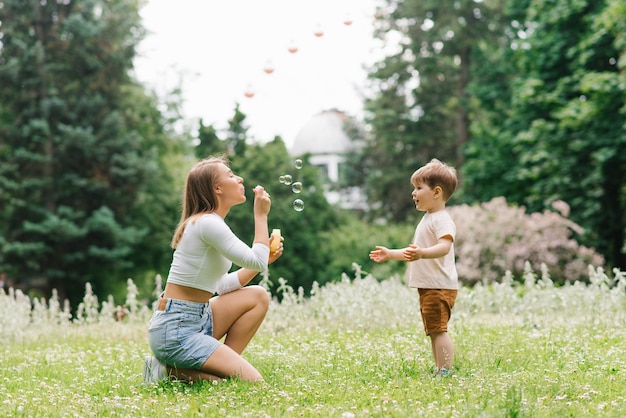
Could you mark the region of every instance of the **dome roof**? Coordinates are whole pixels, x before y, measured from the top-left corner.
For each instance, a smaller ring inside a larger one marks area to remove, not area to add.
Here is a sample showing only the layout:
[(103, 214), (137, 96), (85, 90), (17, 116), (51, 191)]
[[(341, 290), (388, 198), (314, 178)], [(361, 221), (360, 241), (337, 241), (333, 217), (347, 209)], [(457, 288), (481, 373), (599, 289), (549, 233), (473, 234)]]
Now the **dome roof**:
[(296, 136), (291, 151), (291, 155), (301, 155), (306, 153), (317, 154), (331, 154), (344, 153), (353, 149), (354, 145), (344, 130), (344, 123), (348, 117), (342, 112), (334, 110), (330, 110), (317, 114), (308, 122), (303, 127)]

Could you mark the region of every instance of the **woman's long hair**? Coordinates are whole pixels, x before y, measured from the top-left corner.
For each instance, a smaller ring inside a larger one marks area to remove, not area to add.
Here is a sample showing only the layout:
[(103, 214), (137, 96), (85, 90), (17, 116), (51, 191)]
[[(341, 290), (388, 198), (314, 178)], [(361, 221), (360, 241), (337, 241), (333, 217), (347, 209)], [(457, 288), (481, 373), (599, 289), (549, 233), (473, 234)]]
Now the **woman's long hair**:
[(228, 160), (222, 156), (213, 156), (202, 160), (195, 164), (187, 175), (182, 202), (182, 211), (181, 218), (178, 224), (171, 242), (171, 247), (175, 249), (180, 241), (184, 232), (187, 222), (195, 215), (214, 212), (217, 206), (217, 200), (215, 192), (215, 186), (217, 179), (217, 174), (216, 165), (221, 164), (228, 165)]

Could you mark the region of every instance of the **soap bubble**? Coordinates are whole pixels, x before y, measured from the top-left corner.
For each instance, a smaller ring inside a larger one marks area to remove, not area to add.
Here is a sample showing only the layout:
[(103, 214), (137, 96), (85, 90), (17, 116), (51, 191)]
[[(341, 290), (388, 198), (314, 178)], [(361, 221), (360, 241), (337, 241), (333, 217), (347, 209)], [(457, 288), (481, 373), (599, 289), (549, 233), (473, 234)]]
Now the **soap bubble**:
[(302, 169), (303, 165), (303, 161), (300, 159), (296, 159), (294, 163), (295, 168), (298, 170)]
[(304, 207), (304, 202), (300, 199), (296, 199), (293, 203), (293, 209), (298, 212), (299, 212), (303, 211)]
[(301, 182), (294, 182), (292, 186), (292, 192), (297, 194), (302, 192), (303, 186)]
[(279, 182), (282, 184), (285, 184), (285, 176), (282, 176), (282, 174), (279, 178)]
[(284, 176), (284, 183), (285, 185), (289, 185), (292, 184), (292, 180), (293, 180), (291, 175), (287, 174), (285, 175)]

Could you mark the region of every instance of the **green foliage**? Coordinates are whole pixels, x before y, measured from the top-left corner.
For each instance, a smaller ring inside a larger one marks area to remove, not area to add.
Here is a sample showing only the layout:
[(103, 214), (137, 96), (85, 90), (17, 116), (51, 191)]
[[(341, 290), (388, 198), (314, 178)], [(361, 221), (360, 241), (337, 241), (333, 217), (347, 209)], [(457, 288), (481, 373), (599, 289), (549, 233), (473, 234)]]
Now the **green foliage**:
[(342, 215), (340, 225), (336, 228), (322, 234), (322, 240), (333, 256), (329, 264), (328, 268), (333, 278), (339, 278), (343, 274), (350, 276), (356, 267), (370, 273), (376, 277), (390, 277), (394, 275), (403, 276), (406, 269), (406, 264), (393, 262), (383, 263), (375, 263), (369, 259), (369, 252), (375, 249), (375, 246), (380, 245), (390, 248), (403, 248), (410, 244), (418, 219), (413, 223), (383, 224), (366, 222), (347, 212)]
[(626, 223), (626, 127), (624, 120), (626, 109), (626, 96), (624, 24), (624, 6), (622, 2), (606, 1), (581, 1), (566, 3), (561, 2), (533, 1), (529, 6), (525, 26), (525, 39), (517, 41), (523, 48), (512, 58), (518, 75), (512, 86), (510, 110), (505, 113), (506, 118), (482, 129), (485, 135), (473, 139), (467, 151), (469, 163), (463, 167), (466, 196), (482, 201), (498, 196), (506, 196), (508, 200), (524, 206), (531, 212), (541, 211), (557, 200), (563, 200), (571, 206), (571, 219), (586, 230), (580, 238), (585, 245), (594, 247), (604, 255), (609, 266), (626, 266), (624, 247)]
[(198, 134), (198, 143), (194, 149), (196, 158), (201, 159), (211, 155), (222, 154), (225, 150), (221, 139), (220, 139), (216, 130), (212, 125), (206, 126), (204, 125), (202, 120), (200, 120)]
[(522, 1), (510, 5), (502, 1), (431, 1), (410, 0), (402, 2), (387, 1), (389, 13), (381, 11), (377, 22), (379, 38), (391, 53), (371, 69), (369, 77), (376, 94), (366, 102), (368, 120), (372, 127), (372, 137), (361, 158), (368, 197), (374, 209), (374, 215), (397, 222), (405, 220), (412, 214), (413, 206), (410, 200), (404, 197), (410, 190), (409, 177), (413, 171), (435, 157), (459, 168), (464, 164), (463, 148), (471, 142), (471, 134), (477, 130), (469, 124), (485, 120), (500, 120), (502, 111), (508, 106), (509, 87), (507, 83), (512, 73), (505, 47), (510, 43), (510, 24), (520, 13)]
[(75, 302), (87, 281), (92, 282), (97, 293), (111, 291), (118, 279), (125, 280), (128, 276), (162, 264), (168, 251), (167, 246), (158, 244), (175, 223), (168, 215), (174, 212), (177, 202), (168, 194), (174, 180), (166, 164), (182, 151), (182, 138), (170, 137), (166, 128), (168, 121), (157, 109), (157, 100), (147, 95), (129, 76), (136, 48), (144, 33), (139, 17), (139, 2), (132, 0), (84, 0), (68, 2), (28, 2), (9, 0), (0, 4), (2, 47), (0, 51), (0, 85), (14, 87), (0, 89), (0, 249), (0, 270), (25, 289), (36, 285), (48, 295), (52, 287)]
[(484, 202), (501, 195), (533, 212), (545, 210), (553, 201), (564, 200), (572, 209), (571, 219), (586, 230), (578, 238), (584, 245), (597, 248), (611, 266), (626, 266), (625, 238), (626, 222), (626, 127), (624, 120), (626, 105), (624, 3), (616, 0), (592, 0), (569, 2), (496, 0), (483, 2), (466, 1), (444, 2), (410, 0), (402, 2), (387, 1), (379, 10), (376, 23), (378, 37), (391, 53), (369, 70), (374, 94), (366, 103), (373, 135), (362, 154), (353, 160), (360, 166), (371, 207), (370, 219), (381, 217), (395, 222), (408, 219), (412, 210), (409, 200), (403, 198), (409, 187), (406, 179), (416, 167), (436, 156), (461, 170), (461, 186), (455, 198), (462, 202)]

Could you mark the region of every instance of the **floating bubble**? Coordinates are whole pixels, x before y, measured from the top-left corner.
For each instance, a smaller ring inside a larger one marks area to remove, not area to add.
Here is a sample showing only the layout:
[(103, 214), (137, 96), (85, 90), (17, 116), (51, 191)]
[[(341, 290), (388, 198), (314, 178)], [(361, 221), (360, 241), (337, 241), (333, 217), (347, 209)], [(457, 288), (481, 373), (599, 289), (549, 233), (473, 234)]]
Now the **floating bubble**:
[(294, 165), (297, 170), (298, 170), (302, 169), (303, 165), (303, 161), (301, 159), (297, 159), (294, 161)]
[(298, 194), (302, 192), (303, 186), (301, 182), (294, 182), (292, 186), (292, 192)]
[(285, 176), (283, 175), (282, 174), (279, 178), (279, 182), (282, 184), (285, 184)]
[(304, 202), (300, 199), (295, 199), (293, 203), (293, 209), (298, 212), (300, 212), (304, 210)]
[(292, 184), (292, 180), (293, 180), (291, 175), (287, 174), (285, 175), (284, 176), (284, 184), (288, 185)]

